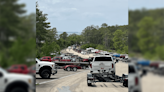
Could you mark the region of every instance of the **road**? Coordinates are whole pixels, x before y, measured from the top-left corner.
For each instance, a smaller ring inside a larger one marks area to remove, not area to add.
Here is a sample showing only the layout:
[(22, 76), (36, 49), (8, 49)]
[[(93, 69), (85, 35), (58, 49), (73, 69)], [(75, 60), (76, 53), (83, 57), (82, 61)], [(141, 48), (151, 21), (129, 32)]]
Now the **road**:
[(150, 72), (148, 74), (141, 79), (142, 92), (164, 92), (164, 76), (159, 76), (161, 75), (154, 74)]
[[(58, 69), (58, 73), (56, 75), (52, 75), (51, 78), (52, 79), (41, 79), (39, 75), (36, 75), (36, 92), (110, 92), (128, 92), (128, 88), (123, 86), (122, 87), (122, 83), (116, 82), (98, 82), (93, 85), (94, 86), (88, 87), (87, 84), (87, 73), (89, 73), (89, 70), (80, 69), (76, 72), (70, 71), (65, 71), (62, 69)], [(123, 72), (124, 73), (128, 73), (128, 64), (120, 61), (119, 63), (116, 63), (116, 75), (117, 75), (121, 76)], [(75, 53), (75, 54), (80, 56), (84, 58), (91, 56), (92, 56), (92, 54), (88, 55), (82, 55), (73, 51), (72, 49), (71, 51), (65, 50), (71, 53)]]

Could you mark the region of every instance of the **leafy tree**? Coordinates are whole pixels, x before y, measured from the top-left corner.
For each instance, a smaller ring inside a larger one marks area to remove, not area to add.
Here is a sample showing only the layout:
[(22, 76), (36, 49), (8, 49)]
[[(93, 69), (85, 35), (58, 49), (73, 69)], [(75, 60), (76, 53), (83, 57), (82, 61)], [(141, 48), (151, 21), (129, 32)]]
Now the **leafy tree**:
[(114, 43), (114, 47), (118, 50), (123, 50), (124, 44), (124, 38), (123, 40), (124, 36), (123, 38), (124, 34), (122, 30), (116, 30), (114, 34), (114, 38), (113, 39)]
[(60, 34), (60, 38), (64, 39), (65, 41), (68, 35), (66, 32), (62, 32), (64, 33)]

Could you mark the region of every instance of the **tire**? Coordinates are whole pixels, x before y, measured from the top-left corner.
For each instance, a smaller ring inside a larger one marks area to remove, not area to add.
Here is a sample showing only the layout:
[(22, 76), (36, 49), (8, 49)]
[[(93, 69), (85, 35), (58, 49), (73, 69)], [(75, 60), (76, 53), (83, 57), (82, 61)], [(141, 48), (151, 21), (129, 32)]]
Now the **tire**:
[(77, 71), (77, 68), (75, 67), (72, 68), (73, 71)]
[(93, 84), (89, 83), (88, 82), (88, 78), (87, 81), (87, 85), (90, 86)]
[(71, 68), (69, 67), (66, 68), (67, 71), (71, 71)]
[(45, 69), (41, 71), (40, 76), (44, 79), (49, 79), (51, 75), (51, 74), (50, 70), (46, 69)]
[(27, 92), (27, 89), (26, 89), (22, 87), (16, 87), (12, 88), (9, 92)]

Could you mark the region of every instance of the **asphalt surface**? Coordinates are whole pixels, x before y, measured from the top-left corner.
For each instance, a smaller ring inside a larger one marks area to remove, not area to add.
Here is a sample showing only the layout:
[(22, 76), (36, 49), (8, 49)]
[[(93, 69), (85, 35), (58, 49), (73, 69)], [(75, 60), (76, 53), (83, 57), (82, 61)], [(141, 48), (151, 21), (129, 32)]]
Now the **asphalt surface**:
[[(119, 82), (98, 82), (94, 84), (90, 87), (87, 86), (87, 73), (89, 73), (89, 70), (85, 69), (87, 70), (82, 69), (78, 69), (77, 72), (69, 71), (65, 71), (62, 69), (58, 69), (58, 73), (56, 75), (52, 75), (51, 78), (52, 79), (41, 79), (39, 75), (36, 75), (36, 92), (110, 92), (128, 92), (128, 88), (121, 85), (123, 84)], [(128, 64), (120, 61), (121, 62), (116, 63), (115, 68), (116, 66), (116, 75), (122, 76), (121, 75), (124, 73), (128, 74)], [(75, 52), (72, 50), (68, 51), (69, 50), (65, 50), (67, 51), (71, 53), (73, 53), (82, 57), (82, 58), (86, 58), (93, 55), (93, 54), (86, 55), (82, 55), (79, 53)]]

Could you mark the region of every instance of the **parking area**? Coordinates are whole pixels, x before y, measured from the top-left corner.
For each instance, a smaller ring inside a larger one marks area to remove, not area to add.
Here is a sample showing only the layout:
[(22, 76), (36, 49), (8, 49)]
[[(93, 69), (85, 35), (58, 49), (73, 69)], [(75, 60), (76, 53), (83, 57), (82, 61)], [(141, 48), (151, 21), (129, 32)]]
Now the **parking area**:
[[(36, 75), (36, 83), (39, 83), (36, 86), (36, 91), (39, 92), (109, 92), (109, 89), (112, 92), (128, 92), (128, 88), (123, 86), (122, 83), (118, 82), (97, 82), (92, 85), (93, 86), (88, 87), (87, 84), (87, 73), (89, 73), (89, 70), (80, 69), (76, 72), (70, 71), (65, 71), (62, 69), (58, 69), (58, 73), (55, 75), (51, 76), (51, 79), (41, 79), (39, 75)], [(127, 73), (128, 71), (128, 64), (120, 61), (116, 64), (115, 68), (116, 66), (116, 75), (122, 75), (122, 73)]]
[(49, 82), (63, 78), (71, 75), (80, 73), (81, 72), (88, 71), (84, 69), (78, 69), (76, 72), (72, 71), (65, 71), (62, 69), (58, 69), (58, 73), (54, 75), (53, 76), (52, 74), (50, 79), (42, 79), (39, 74), (36, 74), (36, 84), (48, 83)]

